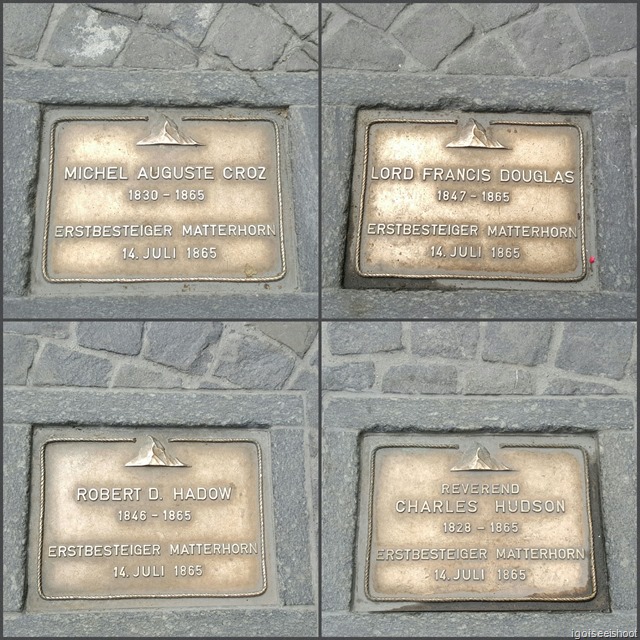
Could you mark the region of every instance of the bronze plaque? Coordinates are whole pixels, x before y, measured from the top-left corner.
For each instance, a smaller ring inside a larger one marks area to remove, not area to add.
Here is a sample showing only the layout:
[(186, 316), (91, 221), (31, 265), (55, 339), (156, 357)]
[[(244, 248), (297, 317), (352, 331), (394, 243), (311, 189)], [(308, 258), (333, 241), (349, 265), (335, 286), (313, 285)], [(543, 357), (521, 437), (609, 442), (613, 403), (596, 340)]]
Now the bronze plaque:
[(36, 584), (38, 597), (46, 601), (87, 601), (176, 598), (241, 599), (261, 597), (267, 590), (269, 556), (265, 520), (264, 433), (230, 437), (219, 433), (195, 435), (166, 434), (159, 430), (133, 435), (92, 435), (90, 431), (60, 434), (60, 430), (41, 436), (33, 449), (39, 505), (37, 512)]
[(106, 283), (186, 281), (267, 282), (285, 277), (281, 143), (282, 117), (273, 113), (159, 110), (139, 110), (122, 112), (85, 110), (86, 115), (55, 115), (47, 121), (49, 154), (42, 261), (42, 272), (46, 281), (54, 283), (93, 282)]
[(591, 481), (587, 448), (593, 445), (588, 439), (527, 438), (515, 436), (449, 437), (405, 437), (400, 443), (387, 436), (369, 436), (364, 461), (368, 470), (363, 490), (367, 498), (366, 515), (362, 515), (366, 540), (360, 540), (365, 555), (361, 574), (363, 596), (369, 601), (382, 603), (515, 602), (579, 603), (593, 600), (598, 592)]
[(453, 118), (431, 117), (427, 114), (362, 112), (359, 120), (352, 202), (351, 259), (358, 277), (369, 279), (431, 279), (520, 280), (560, 282), (580, 281), (586, 274), (585, 219), (584, 135), (581, 126), (568, 118), (501, 117), (497, 114), (462, 114)]

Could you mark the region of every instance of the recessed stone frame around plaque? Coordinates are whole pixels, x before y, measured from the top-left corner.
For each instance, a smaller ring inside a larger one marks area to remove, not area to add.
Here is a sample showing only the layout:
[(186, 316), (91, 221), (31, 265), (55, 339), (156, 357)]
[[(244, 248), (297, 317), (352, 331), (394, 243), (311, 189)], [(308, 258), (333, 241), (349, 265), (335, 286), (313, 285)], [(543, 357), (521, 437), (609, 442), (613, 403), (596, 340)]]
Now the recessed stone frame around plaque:
[(281, 144), (283, 121), (277, 114), (266, 111), (228, 113), (202, 110), (140, 109), (109, 114), (115, 110), (101, 110), (101, 115), (55, 115), (47, 120), (49, 153), (41, 262), (41, 274), (48, 283), (239, 282), (273, 282), (283, 279), (287, 270), (285, 252)]
[[(595, 442), (588, 437), (491, 435), (445, 436), (368, 434), (362, 438), (362, 471), (354, 608), (362, 611), (439, 610), (609, 610), (599, 500)], [(507, 486), (514, 495), (496, 495)]]
[[(37, 608), (52, 608), (57, 603), (84, 609), (94, 603), (106, 606), (151, 606), (155, 603), (173, 601), (183, 606), (216, 606), (273, 604), (275, 595), (273, 541), (267, 527), (271, 526), (269, 484), (264, 474), (263, 448), (267, 442), (265, 434), (251, 432), (236, 438), (223, 430), (213, 435), (180, 435), (161, 428), (144, 430), (129, 436), (120, 428), (113, 436), (92, 434), (91, 427), (76, 435), (62, 433), (68, 429), (49, 430), (34, 437), (34, 491), (37, 495), (32, 522), (37, 528), (36, 545), (31, 547), (32, 577), (35, 589), (29, 596)], [(44, 556), (56, 565), (43, 566)], [(176, 489), (180, 496), (170, 495)]]
[(359, 287), (421, 287), (437, 280), (574, 283), (587, 276), (585, 146), (585, 118), (574, 116), (463, 113), (447, 118), (423, 112), (360, 111), (358, 118), (347, 267), (345, 285)]

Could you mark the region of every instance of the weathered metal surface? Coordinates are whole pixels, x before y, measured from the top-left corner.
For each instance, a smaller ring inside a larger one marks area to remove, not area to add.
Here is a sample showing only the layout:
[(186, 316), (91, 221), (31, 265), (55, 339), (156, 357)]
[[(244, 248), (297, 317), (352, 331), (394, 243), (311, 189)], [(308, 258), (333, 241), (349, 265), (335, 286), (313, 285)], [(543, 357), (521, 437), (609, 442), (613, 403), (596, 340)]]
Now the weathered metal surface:
[(110, 436), (51, 434), (37, 442), (34, 457), (39, 496), (36, 537), (35, 586), (39, 598), (46, 601), (125, 601), (133, 599), (194, 598), (246, 599), (261, 596), (267, 589), (268, 542), (266, 544), (264, 475), (262, 446), (250, 433), (246, 437), (160, 435), (151, 429), (146, 435)]
[(380, 112), (362, 112), (358, 122), (352, 206), (351, 255), (356, 275), (366, 279), (401, 279), (454, 278), (483, 280), (578, 281), (586, 276), (585, 235), (584, 135), (580, 126), (566, 119), (502, 117), (492, 114), (464, 114), (449, 118), (409, 112), (385, 115)]
[(207, 110), (157, 112), (143, 109), (134, 111), (73, 115), (61, 115), (48, 121), (46, 147), (49, 151), (47, 195), (43, 213), (45, 220), (41, 270), (46, 281), (57, 283), (91, 282), (227, 281), (231, 282), (276, 281), (285, 275), (281, 165), (280, 120), (275, 114), (246, 112), (231, 115)]
[(584, 443), (508, 436), (450, 437), (404, 437), (401, 442), (389, 436), (369, 436), (363, 461), (366, 471), (362, 487), (366, 512), (360, 515), (367, 535), (360, 539), (362, 592), (366, 599), (375, 603), (577, 603), (594, 599), (598, 592), (590, 464)]

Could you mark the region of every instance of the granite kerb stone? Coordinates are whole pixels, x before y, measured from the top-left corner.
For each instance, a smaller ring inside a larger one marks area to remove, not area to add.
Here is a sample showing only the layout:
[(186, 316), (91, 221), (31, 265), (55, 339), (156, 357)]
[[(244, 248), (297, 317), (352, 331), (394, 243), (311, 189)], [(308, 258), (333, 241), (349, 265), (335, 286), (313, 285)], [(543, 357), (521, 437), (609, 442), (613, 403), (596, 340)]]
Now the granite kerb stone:
[(323, 634), (329, 637), (355, 637), (372, 636), (372, 627), (377, 637), (423, 637), (427, 628), (431, 637), (570, 637), (572, 632), (579, 629), (620, 629), (628, 632), (635, 630), (637, 623), (635, 612), (623, 611), (611, 613), (582, 613), (570, 612), (538, 613), (520, 612), (516, 615), (512, 612), (491, 613), (475, 612), (471, 616), (467, 613), (450, 613), (446, 612), (409, 614), (405, 613), (361, 614), (341, 612), (332, 613), (323, 617)]
[(600, 452), (600, 504), (604, 521), (610, 596), (613, 609), (634, 609), (637, 605), (637, 570), (637, 461), (635, 453), (637, 449), (637, 436), (635, 432), (624, 433), (600, 432), (598, 436)]
[(203, 390), (191, 391), (68, 388), (50, 387), (5, 387), (3, 401), (4, 419), (9, 422), (35, 424), (51, 424), (120, 425), (134, 427), (151, 425), (190, 427), (194, 426), (243, 427), (261, 428), (276, 426), (304, 427), (304, 405), (302, 393), (289, 391), (267, 392)]
[(595, 319), (632, 319), (636, 318), (637, 300), (635, 294), (620, 292), (585, 293), (524, 291), (520, 292), (502, 291), (498, 293), (490, 290), (478, 291), (471, 290), (450, 292), (422, 291), (387, 291), (328, 288), (323, 291), (322, 303), (324, 320), (348, 318), (353, 319), (445, 319), (468, 318), (472, 309), (473, 316), (479, 319), (497, 319), (504, 320), (525, 318), (530, 320)]
[(165, 296), (144, 294), (122, 296), (84, 296), (10, 297), (4, 299), (4, 315), (6, 319), (35, 318), (74, 318), (81, 317), (86, 320), (111, 318), (115, 319), (140, 318), (142, 314), (149, 314), (151, 309), (154, 319), (208, 319), (215, 317), (222, 320), (277, 319), (313, 319), (316, 315), (318, 297), (316, 293), (295, 293), (245, 294), (237, 292), (215, 295), (198, 294), (194, 295), (169, 295)]
[(226, 608), (213, 611), (189, 609), (159, 610), (148, 611), (130, 610), (125, 615), (120, 611), (71, 612), (46, 614), (9, 614), (4, 617), (4, 637), (30, 636), (43, 637), (67, 637), (71, 636), (92, 637), (138, 637), (142, 628), (147, 636), (176, 637), (247, 637), (256, 635), (256, 631), (272, 633), (277, 636), (290, 637), (313, 636), (317, 634), (317, 615), (311, 606), (302, 608), (293, 607), (253, 609)]
[(632, 155), (629, 117), (619, 113), (606, 113), (596, 112), (592, 114), (594, 157), (593, 161), (597, 243), (597, 259), (599, 263), (599, 278), (603, 289), (635, 292), (637, 283), (637, 238), (635, 218), (633, 176), (630, 160)]
[(299, 285), (302, 291), (316, 291), (318, 284), (318, 245), (317, 240), (318, 218), (318, 197), (317, 193), (318, 179), (317, 165), (318, 161), (318, 111), (317, 107), (303, 107), (293, 106), (289, 109), (290, 125), (289, 132), (292, 163), (292, 176), (296, 242)]
[(323, 419), (325, 428), (339, 427), (360, 430), (364, 429), (382, 432), (401, 430), (420, 432), (431, 431), (467, 431), (504, 432), (523, 431), (529, 433), (579, 432), (606, 430), (631, 430), (635, 428), (635, 409), (633, 401), (628, 398), (597, 397), (565, 398), (552, 397), (522, 398), (469, 397), (409, 396), (397, 394), (393, 397), (384, 397), (361, 393), (356, 397), (347, 393), (332, 393), (325, 398)]
[(274, 498), (273, 502), (275, 521), (278, 572), (282, 602), (286, 605), (306, 605), (314, 603), (312, 580), (310, 544), (310, 519), (311, 497), (302, 489), (306, 486), (305, 477), (304, 433), (300, 430), (293, 430), (289, 428), (275, 428), (270, 430)]
[(32, 240), (33, 226), (32, 203), (35, 197), (37, 159), (39, 148), (39, 126), (41, 115), (40, 105), (6, 100), (3, 103), (3, 157), (11, 161), (3, 163), (3, 266), (4, 280), (3, 289), (5, 295), (23, 295), (28, 283), (29, 271), (29, 252)]
[(322, 200), (322, 286), (334, 286), (341, 284), (344, 264), (347, 229), (347, 209), (350, 195), (356, 114), (356, 107), (331, 107), (323, 104), (322, 113), (323, 126), (322, 139), (322, 182), (321, 186)]
[(369, 108), (376, 107), (438, 110), (459, 109), (498, 111), (544, 111), (583, 113), (594, 111), (628, 111), (628, 99), (625, 80), (618, 78), (585, 79), (581, 78), (537, 78), (478, 76), (438, 76), (415, 73), (409, 74), (327, 71), (322, 75), (322, 89), (323, 105), (352, 105)]
[(28, 492), (31, 445), (31, 426), (27, 424), (5, 424), (3, 426), (3, 602), (3, 611), (19, 611), (23, 608), (26, 587), (27, 527), (29, 490)]
[(289, 72), (271, 72), (243, 73), (220, 71), (205, 71), (94, 69), (11, 69), (4, 69), (4, 99), (21, 100), (36, 103), (63, 105), (139, 105), (176, 106), (248, 106), (274, 108), (296, 105), (316, 105), (318, 91), (316, 74)]
[(324, 611), (348, 610), (351, 598), (352, 579), (355, 556), (355, 530), (357, 514), (358, 477), (359, 469), (358, 435), (356, 431), (325, 429), (323, 433), (323, 451), (322, 464), (323, 468), (322, 483), (323, 506), (322, 513), (322, 607)]

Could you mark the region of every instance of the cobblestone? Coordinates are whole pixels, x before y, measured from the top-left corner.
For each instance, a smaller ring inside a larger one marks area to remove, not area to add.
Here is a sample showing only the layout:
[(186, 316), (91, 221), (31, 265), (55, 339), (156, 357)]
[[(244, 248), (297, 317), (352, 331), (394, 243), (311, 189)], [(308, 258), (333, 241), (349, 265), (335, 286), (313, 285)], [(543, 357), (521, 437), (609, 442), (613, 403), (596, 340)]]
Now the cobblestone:
[(222, 7), (222, 3), (149, 3), (144, 10), (144, 22), (169, 30), (195, 47), (200, 46), (214, 18)]
[(27, 376), (29, 370), (32, 365), (35, 354), (38, 348), (38, 343), (35, 339), (25, 337), (21, 335), (8, 334), (4, 336), (3, 345), (3, 384), (14, 385), (22, 385), (26, 384)]
[(637, 3), (576, 3), (577, 10), (584, 25), (591, 48), (592, 54), (597, 56), (604, 55), (635, 48), (637, 44)]
[(598, 383), (588, 382), (566, 378), (554, 378), (545, 388), (543, 393), (549, 395), (609, 395), (616, 394), (617, 390), (611, 386)]
[(112, 387), (137, 388), (178, 388), (182, 386), (182, 379), (179, 375), (168, 372), (151, 369), (140, 365), (125, 363), (120, 366), (114, 375)]
[(590, 55), (588, 43), (582, 33), (564, 9), (550, 6), (509, 26), (505, 35), (511, 42), (516, 54), (525, 66), (525, 71), (530, 75), (550, 75), (559, 72), (587, 59)]
[(407, 5), (406, 3), (367, 3), (344, 3), (339, 5), (350, 13), (355, 15), (372, 25), (381, 29), (386, 30), (393, 22), (398, 15)]
[(620, 379), (624, 376), (625, 367), (630, 358), (633, 339), (634, 328), (630, 323), (595, 322), (591, 323), (573, 323), (565, 325), (562, 340), (556, 360), (556, 366), (562, 369), (574, 371), (578, 373)]
[(3, 3), (3, 48), (5, 52), (28, 58), (35, 56), (37, 50), (51, 13), (52, 3)]
[(500, 37), (489, 35), (461, 52), (455, 52), (445, 63), (442, 68), (449, 73), (473, 75), (474, 74), (499, 75), (525, 75), (525, 65), (516, 55), (512, 47), (503, 41)]
[(486, 332), (486, 340), (482, 355), (485, 361), (527, 365), (534, 365), (542, 362), (546, 359), (553, 326), (549, 323), (504, 323), (498, 322), (488, 324)]
[(404, 12), (391, 28), (393, 34), (412, 55), (416, 59), (422, 64), (425, 70), (433, 70), (466, 39), (473, 33), (473, 27), (457, 10), (446, 4), (422, 4), (418, 3)]
[(333, 34), (327, 35), (323, 42), (323, 53), (322, 62), (324, 67), (345, 68), (384, 71), (395, 71), (399, 69), (405, 60), (405, 55), (400, 48), (387, 40), (380, 37), (381, 33), (366, 23), (353, 20), (349, 20)]
[(313, 3), (274, 3), (270, 5), (301, 38), (305, 38), (318, 29), (318, 11), (317, 4)]
[(53, 344), (47, 344), (33, 366), (32, 384), (41, 385), (96, 387), (106, 387), (112, 370), (112, 365), (107, 359), (77, 352), (71, 349)]
[(476, 353), (479, 335), (479, 323), (467, 322), (457, 322), (451, 323), (435, 322), (433, 323), (413, 323), (411, 327), (411, 352), (423, 356), (440, 356), (450, 358), (470, 359), (475, 357)]
[(95, 11), (79, 4), (71, 4), (59, 20), (45, 54), (45, 59), (55, 66), (99, 67), (111, 65), (123, 49), (131, 30), (124, 20), (116, 16)]
[(262, 333), (285, 345), (294, 351), (298, 356), (303, 357), (306, 353), (313, 342), (317, 333), (317, 324), (309, 322), (261, 322), (254, 324)]
[(457, 393), (457, 372), (455, 367), (443, 365), (432, 365), (428, 366), (418, 365), (402, 365), (389, 368), (382, 380), (382, 391), (389, 393), (416, 394), (444, 394)]
[(524, 369), (498, 368), (494, 366), (473, 366), (465, 370), (465, 381), (463, 393), (470, 395), (501, 395), (505, 394), (516, 395), (529, 395), (535, 393), (534, 379), (530, 371)]
[(79, 345), (88, 348), (129, 355), (135, 355), (140, 352), (142, 345), (143, 322), (83, 322), (78, 324), (76, 331), (77, 340)]
[(461, 3), (457, 5), (457, 9), (464, 15), (466, 19), (480, 29), (485, 32), (489, 31), (507, 23), (525, 14), (530, 12), (538, 7), (538, 3)]
[(145, 5), (140, 3), (87, 3), (88, 6), (102, 11), (119, 15), (137, 20), (141, 18), (142, 16), (143, 9)]
[(139, 33), (132, 36), (126, 50), (121, 58), (122, 65), (126, 67), (139, 68), (169, 69), (184, 68), (195, 68), (197, 64), (197, 57), (188, 50), (165, 38), (161, 38), (154, 34)]
[(322, 381), (323, 379), (323, 389), (331, 391), (344, 390), (362, 390), (371, 388), (375, 380), (375, 369), (373, 363), (346, 363), (333, 366), (329, 365), (323, 368)]
[(218, 362), (213, 374), (224, 378), (244, 388), (267, 389), (281, 389), (294, 368), (295, 358), (291, 353), (287, 353), (264, 340), (236, 334), (227, 338), (220, 350)]
[(222, 323), (195, 322), (159, 323), (152, 322), (147, 324), (146, 341), (146, 346), (143, 351), (144, 356), (148, 359), (155, 362), (193, 373), (203, 373), (211, 359), (211, 355), (203, 352), (211, 344), (217, 343), (222, 332)]
[[(282, 54), (291, 37), (291, 35), (284, 25), (271, 16), (252, 5), (246, 4), (236, 4), (229, 7), (215, 33), (212, 40), (212, 48), (217, 54), (229, 58), (238, 69), (265, 70), (271, 69)], [(237, 36), (242, 33), (242, 37)]]
[(30, 335), (37, 335), (49, 337), (66, 338), (70, 335), (69, 323), (63, 322), (33, 321), (35, 322), (5, 322), (3, 325), (3, 331), (6, 333), (16, 333)]
[(402, 325), (398, 322), (384, 323), (380, 322), (358, 323), (337, 322), (329, 324), (327, 334), (329, 351), (333, 354), (351, 354), (385, 352), (402, 349)]

